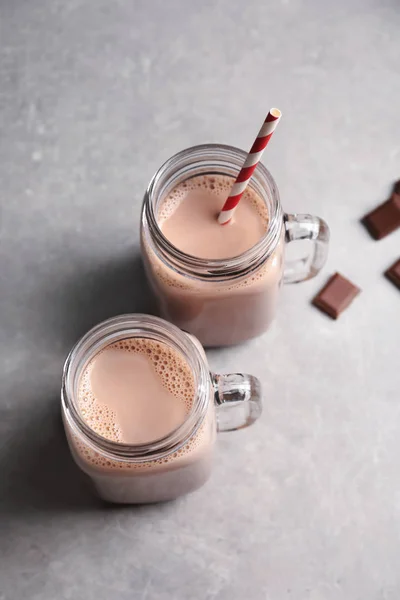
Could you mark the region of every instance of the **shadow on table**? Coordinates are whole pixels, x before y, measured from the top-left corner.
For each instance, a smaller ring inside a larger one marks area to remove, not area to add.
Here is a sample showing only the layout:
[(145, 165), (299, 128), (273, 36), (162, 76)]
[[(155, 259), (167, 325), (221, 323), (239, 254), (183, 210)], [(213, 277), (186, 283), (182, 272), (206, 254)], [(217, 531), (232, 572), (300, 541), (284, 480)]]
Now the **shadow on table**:
[[(9, 517), (24, 517), (34, 513), (82, 510), (100, 506), (90, 486), (90, 481), (81, 474), (71, 457), (61, 422), (59, 395), (54, 394), (46, 404), (40, 403), (36, 410), (31, 409), (24, 419), (24, 424), (15, 434), (7, 448), (7, 452), (1, 469), (5, 488), (3, 508)], [(37, 399), (32, 399), (34, 404)]]
[[(121, 314), (138, 312), (155, 313), (154, 301), (146, 280), (143, 264), (139, 253), (130, 248), (124, 254), (106, 258), (89, 264), (74, 265), (73, 270), (55, 287), (50, 281), (41, 292), (37, 300), (45, 308), (37, 307), (41, 314), (41, 327), (46, 343), (55, 343), (65, 345), (66, 352), (89, 329), (105, 319)], [(47, 322), (51, 314), (51, 327)]]
[(62, 364), (72, 345), (89, 329), (100, 321), (119, 314), (133, 312), (154, 312), (151, 296), (146, 281), (141, 259), (130, 250), (125, 256), (114, 257), (88, 265), (75, 265), (70, 273), (56, 283), (48, 280), (35, 297), (32, 308), (36, 316), (28, 336), (35, 341), (36, 357), (34, 352), (24, 367), (24, 380), (6, 382), (18, 406), (7, 421), (0, 422), (0, 434), (4, 430), (7, 441), (4, 445), (0, 466), (3, 493), (1, 503), (10, 518), (22, 519), (29, 515), (44, 512), (69, 512), (104, 508), (108, 506), (96, 499), (89, 480), (84, 476), (72, 460), (63, 429), (60, 413), (60, 395)]

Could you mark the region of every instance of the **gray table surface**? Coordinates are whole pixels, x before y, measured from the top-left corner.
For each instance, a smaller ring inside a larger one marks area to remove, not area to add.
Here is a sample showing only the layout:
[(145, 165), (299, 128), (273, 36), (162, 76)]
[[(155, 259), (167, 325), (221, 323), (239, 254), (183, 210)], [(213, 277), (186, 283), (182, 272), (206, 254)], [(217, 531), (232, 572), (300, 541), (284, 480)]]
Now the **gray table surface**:
[[(381, 274), (400, 254), (400, 231), (376, 243), (359, 224), (359, 217), (387, 197), (391, 183), (400, 176), (400, 8), (397, 0), (338, 0), (333, 3), (303, 0), (190, 1), (178, 0), (2, 0), (0, 11), (0, 177), (2, 212), (1, 249), (1, 463), (0, 600), (108, 599), (329, 600), (379, 600), (400, 598), (400, 408), (399, 387), (400, 293)], [(279, 316), (268, 334), (241, 346), (207, 353), (213, 370), (248, 370), (261, 378), (265, 392), (265, 410), (260, 422), (248, 430), (220, 436), (213, 479), (197, 493), (166, 505), (137, 508), (107, 508), (97, 502), (70, 459), (59, 418), (60, 373), (65, 355), (74, 341), (97, 321), (122, 312), (148, 311), (149, 302), (138, 252), (139, 207), (145, 187), (156, 168), (174, 152), (196, 143), (221, 142), (248, 148), (268, 107), (280, 106), (284, 117), (264, 160), (276, 177), (286, 211), (318, 213), (328, 221), (333, 235), (328, 265), (316, 280), (283, 289)], [(336, 323), (308, 304), (315, 292), (338, 269), (364, 290)]]

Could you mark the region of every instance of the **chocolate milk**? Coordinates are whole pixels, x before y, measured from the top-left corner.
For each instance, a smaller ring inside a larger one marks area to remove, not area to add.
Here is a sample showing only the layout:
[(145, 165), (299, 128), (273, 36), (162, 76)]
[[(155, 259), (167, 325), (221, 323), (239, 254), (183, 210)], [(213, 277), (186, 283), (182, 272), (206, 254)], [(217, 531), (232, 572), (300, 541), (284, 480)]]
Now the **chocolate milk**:
[[(158, 300), (161, 316), (196, 336), (204, 346), (214, 346), (235, 344), (259, 335), (266, 330), (275, 314), (279, 288), (283, 271), (283, 254), (284, 242), (282, 229), (281, 240), (274, 251), (259, 269), (245, 276), (220, 281), (188, 276), (178, 271), (159, 258), (149, 244), (142, 238), (143, 254), (148, 277)], [(219, 174), (205, 174), (193, 177), (180, 183), (163, 199), (158, 210), (158, 224), (165, 237), (176, 247), (187, 254), (205, 259), (228, 259), (239, 255), (253, 247), (267, 233), (269, 220), (266, 204), (249, 185), (244, 193), (231, 222), (222, 226), (217, 221), (218, 213), (230, 191), (235, 179)]]
[[(149, 444), (166, 436), (182, 424), (190, 413), (196, 393), (194, 378), (187, 362), (177, 351), (163, 343), (146, 338), (130, 338), (108, 345), (91, 359), (81, 373), (77, 394), (77, 403), (80, 414), (85, 423), (98, 434), (111, 441), (132, 445)], [(93, 449), (66, 425), (67, 434), (74, 457), (78, 464), (94, 481), (99, 493), (104, 499), (114, 502), (150, 502), (170, 499), (198, 488), (206, 481), (210, 474), (212, 449), (215, 437), (214, 408), (211, 402), (208, 414), (194, 436), (175, 453), (158, 460), (137, 462), (114, 460)]]
[(227, 176), (206, 176), (202, 175), (183, 182), (170, 193), (161, 205), (158, 217), (158, 222), (163, 233), (172, 244), (185, 253), (201, 258), (210, 259), (220, 259), (231, 258), (241, 254), (256, 244), (266, 232), (268, 227), (268, 214), (265, 205), (252, 188), (246, 190), (240, 202), (230, 223), (222, 227), (217, 221), (219, 211), (230, 191), (234, 180)]

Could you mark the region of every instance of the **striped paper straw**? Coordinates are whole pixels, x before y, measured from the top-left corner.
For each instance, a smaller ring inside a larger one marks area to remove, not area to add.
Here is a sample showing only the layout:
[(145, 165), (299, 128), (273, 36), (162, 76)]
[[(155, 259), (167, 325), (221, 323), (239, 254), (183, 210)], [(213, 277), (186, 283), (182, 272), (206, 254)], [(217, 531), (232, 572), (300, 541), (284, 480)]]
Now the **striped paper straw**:
[(238, 204), (244, 192), (253, 173), (256, 168), (271, 137), (281, 118), (281, 114), (280, 110), (276, 108), (272, 108), (269, 112), (255, 140), (229, 195), (218, 217), (218, 222), (223, 225), (228, 223), (231, 219)]

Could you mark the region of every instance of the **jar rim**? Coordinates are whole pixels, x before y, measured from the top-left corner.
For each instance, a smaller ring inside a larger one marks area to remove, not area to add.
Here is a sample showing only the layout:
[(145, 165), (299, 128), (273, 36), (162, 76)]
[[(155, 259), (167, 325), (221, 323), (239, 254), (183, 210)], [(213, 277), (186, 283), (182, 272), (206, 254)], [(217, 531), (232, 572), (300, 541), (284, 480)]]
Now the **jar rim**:
[[(99, 323), (83, 335), (72, 348), (64, 364), (62, 380), (61, 399), (64, 415), (73, 431), (84, 438), (85, 443), (95, 450), (114, 460), (123, 460), (131, 462), (144, 462), (157, 460), (177, 451), (190, 440), (202, 423), (207, 410), (209, 395), (209, 371), (199, 349), (191, 337), (174, 325), (154, 316), (139, 313), (116, 316)], [(164, 437), (142, 444), (131, 444), (109, 440), (97, 433), (86, 424), (79, 411), (76, 400), (76, 391), (77, 383), (85, 365), (103, 348), (116, 341), (128, 337), (147, 337), (165, 343), (179, 352), (189, 364), (195, 379), (195, 396), (192, 408), (183, 423)]]
[(205, 144), (190, 147), (177, 153), (167, 160), (157, 171), (151, 180), (145, 193), (142, 212), (142, 225), (146, 231), (146, 224), (151, 233), (150, 242), (162, 260), (173, 265), (176, 270), (194, 278), (222, 281), (236, 279), (249, 274), (258, 269), (274, 250), (280, 239), (283, 215), (278, 188), (268, 169), (260, 162), (248, 184), (260, 195), (260, 188), (263, 201), (267, 197), (270, 202), (271, 206), (267, 231), (255, 245), (239, 255), (225, 259), (204, 259), (186, 253), (180, 250), (167, 239), (158, 224), (155, 208), (155, 198), (162, 193), (162, 184), (179, 170), (179, 165), (189, 169), (191, 164), (208, 164), (210, 169), (218, 166), (232, 169), (238, 173), (247, 155), (243, 150), (229, 145), (213, 144)]

